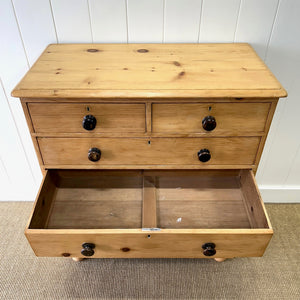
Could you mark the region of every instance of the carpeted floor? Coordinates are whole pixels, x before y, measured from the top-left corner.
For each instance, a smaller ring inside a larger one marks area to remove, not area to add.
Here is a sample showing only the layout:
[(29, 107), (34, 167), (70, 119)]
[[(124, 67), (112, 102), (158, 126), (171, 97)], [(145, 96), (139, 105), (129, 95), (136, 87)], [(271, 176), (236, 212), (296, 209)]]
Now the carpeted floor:
[(33, 204), (29, 202), (0, 202), (0, 299), (7, 299), (104, 299), (256, 299), (300, 299), (300, 204), (277, 204), (267, 205), (267, 210), (274, 228), (275, 234), (263, 258), (237, 258), (218, 263), (210, 259), (107, 259), (91, 259), (76, 263), (69, 258), (36, 258), (25, 238), (23, 232)]

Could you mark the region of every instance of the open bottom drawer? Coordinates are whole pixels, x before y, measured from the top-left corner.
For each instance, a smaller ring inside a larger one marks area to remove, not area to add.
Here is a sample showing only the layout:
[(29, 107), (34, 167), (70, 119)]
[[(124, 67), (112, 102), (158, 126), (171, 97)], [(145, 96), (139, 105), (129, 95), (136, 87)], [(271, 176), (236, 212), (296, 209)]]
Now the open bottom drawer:
[(125, 171), (83, 170), (48, 170), (41, 186), (31, 218), (25, 232), (27, 238), (37, 256), (59, 256), (86, 257), (81, 254), (83, 243), (89, 243), (95, 246), (92, 250), (88, 247), (84, 253), (96, 258), (113, 257), (127, 258), (140, 257), (149, 257), (224, 258), (250, 256), (262, 256), (272, 236), (273, 232), (251, 170), (203, 170), (181, 171)]

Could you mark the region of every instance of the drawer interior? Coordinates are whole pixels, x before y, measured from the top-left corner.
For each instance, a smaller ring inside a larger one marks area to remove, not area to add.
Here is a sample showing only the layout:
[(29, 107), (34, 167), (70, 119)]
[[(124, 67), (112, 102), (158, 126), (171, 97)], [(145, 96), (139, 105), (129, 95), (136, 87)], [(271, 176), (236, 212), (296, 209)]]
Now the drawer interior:
[(269, 228), (269, 224), (264, 210), (264, 206), (258, 192), (252, 170), (191, 170), (179, 171), (115, 170), (48, 170), (41, 188), (28, 229), (121, 229), (144, 228), (179, 229), (198, 229)]

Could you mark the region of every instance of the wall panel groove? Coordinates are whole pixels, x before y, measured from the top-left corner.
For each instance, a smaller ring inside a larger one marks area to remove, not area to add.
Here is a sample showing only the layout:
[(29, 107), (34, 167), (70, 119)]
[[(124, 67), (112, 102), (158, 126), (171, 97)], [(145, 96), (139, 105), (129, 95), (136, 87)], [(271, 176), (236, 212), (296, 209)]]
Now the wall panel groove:
[(94, 43), (94, 38), (92, 25), (91, 18), (91, 13), (89, 0), (87, 0), (87, 4), (88, 10), (89, 21), (91, 33), (92, 43)]
[(27, 53), (26, 52), (26, 51), (23, 38), (21, 32), (20, 27), (17, 16), (16, 15), (15, 7), (14, 4), (13, 0), (11, 0), (11, 4), (12, 6), (13, 12), (16, 22), (20, 38), (23, 48), (26, 59), (28, 70), (30, 67), (30, 65)]
[(201, 23), (203, 15), (203, 4), (204, 0), (201, 1), (200, 11), (199, 18), (200, 18), (199, 21), (198, 35), (198, 39), (197, 40), (199, 44), (200, 42), (200, 37)]
[(295, 37), (299, 35), (300, 19), (299, 20), (300, 2), (296, 0), (282, 0), (279, 5), (277, 17), (274, 24), (273, 33), (270, 39), (269, 47), (266, 59), (267, 64), (285, 87), (289, 94), (288, 99), (280, 100), (277, 115), (273, 122), (277, 129), (273, 134), (273, 139), (268, 139), (264, 152), (268, 153), (262, 157), (266, 161), (259, 167), (263, 167), (263, 176), (260, 176), (259, 183), (264, 185), (281, 186), (288, 185), (290, 180), (293, 181), (289, 175), (293, 166), (299, 145), (299, 140), (295, 137), (299, 135), (300, 123), (299, 115), (300, 105), (299, 99), (300, 87), (300, 62), (299, 58), (300, 48), (300, 39)]
[(236, 22), (238, 14), (240, 4), (240, 0), (229, 0), (225, 1), (221, 0), (203, 0), (203, 4), (202, 9), (203, 12), (201, 20), (200, 34), (199, 41), (202, 42), (234, 42), (234, 34), (236, 27)]
[(165, 0), (164, 27), (164, 42), (169, 43), (176, 42), (174, 43), (182, 42), (197, 43), (199, 34), (200, 15), (202, 0), (188, 0), (184, 1), (178, 0)]
[(56, 26), (57, 34), (59, 43), (74, 43), (78, 42), (87, 43), (91, 43), (92, 39), (90, 21), (87, 0), (51, 0), (53, 14)]
[(241, 8), (243, 0), (240, 0), (239, 5), (238, 12), (236, 20), (236, 21), (234, 36), (233, 40), (235, 43), (236, 39), (236, 35), (239, 21), (241, 12)]
[(163, 0), (127, 0), (128, 2), (127, 13), (128, 11), (128, 41), (131, 43), (162, 43), (163, 41)]
[(127, 23), (126, 0), (89, 0), (90, 13), (92, 33), (93, 33), (93, 42), (104, 43), (102, 42), (111, 43), (127, 43)]
[(0, 75), (1, 81), (0, 86), (1, 122), (3, 122), (0, 129), (4, 130), (1, 135), (1, 157), (12, 183), (14, 187), (5, 189), (9, 194), (2, 193), (1, 197), (8, 197), (10, 199), (20, 200), (33, 197), (41, 177), (41, 172), (37, 160), (29, 131), (26, 125), (26, 121), (19, 100), (11, 97), (10, 92), (28, 69), (28, 60), (25, 53), (24, 44), (21, 37), (21, 29), (18, 25), (14, 10), (13, 3), (9, 0), (0, 1), (0, 10), (5, 12), (0, 19), (0, 38), (1, 42), (0, 53)]
[(53, 10), (51, 0), (47, 0), (49, 1), (49, 5), (52, 19), (55, 33), (56, 41), (57, 44), (58, 42), (58, 38), (56, 26), (54, 17), (53, 12)]
[(273, 34), (275, 22), (276, 22), (277, 17), (280, 5), (280, 1), (282, 0), (277, 0), (276, 11), (274, 15), (273, 21), (272, 24), (271, 32), (270, 32), (266, 48), (265, 53), (263, 60), (266, 61), (267, 56), (270, 42)]
[(13, 0), (16, 19), (19, 25), (19, 30), (25, 53), (28, 61), (28, 65), (32, 66), (33, 64), (40, 55), (47, 45), (51, 43), (57, 43), (51, 10), (51, 8), (48, 0), (26, 0), (26, 3), (22, 0)]

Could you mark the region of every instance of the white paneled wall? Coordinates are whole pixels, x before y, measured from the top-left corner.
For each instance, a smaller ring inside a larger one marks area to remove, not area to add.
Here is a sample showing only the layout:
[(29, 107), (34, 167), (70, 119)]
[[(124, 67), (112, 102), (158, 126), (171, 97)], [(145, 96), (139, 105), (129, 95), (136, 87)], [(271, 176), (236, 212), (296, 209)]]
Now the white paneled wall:
[(300, 201), (300, 100), (298, 96), (300, 92), (300, 0), (112, 0), (0, 0), (0, 7), (0, 164), (0, 200), (33, 200), (41, 179), (41, 174), (22, 110), (19, 101), (10, 96), (11, 90), (34, 62), (45, 47), (50, 43), (140, 43), (144, 42), (163, 43), (242, 42), (249, 42), (274, 73), (288, 91), (289, 97), (279, 103), (257, 174), (257, 179), (265, 201), (292, 202)]
[(241, 0), (203, 0), (202, 10), (199, 38), (199, 42), (233, 42), (236, 30), (236, 26), (241, 2)]

